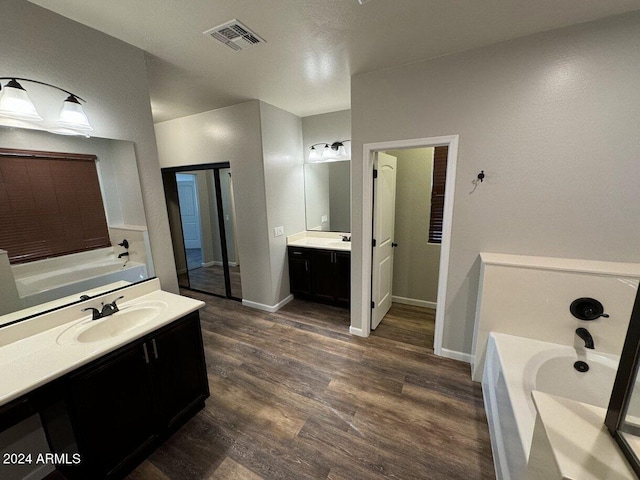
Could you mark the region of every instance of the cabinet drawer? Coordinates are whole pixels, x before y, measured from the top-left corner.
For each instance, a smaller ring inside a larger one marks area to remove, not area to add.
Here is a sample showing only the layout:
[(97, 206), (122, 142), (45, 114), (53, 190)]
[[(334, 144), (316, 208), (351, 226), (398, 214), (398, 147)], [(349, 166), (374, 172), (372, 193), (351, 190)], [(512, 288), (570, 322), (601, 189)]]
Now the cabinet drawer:
[(288, 254), (290, 258), (309, 259), (310, 257), (310, 249), (302, 247), (293, 247), (289, 246), (288, 249)]

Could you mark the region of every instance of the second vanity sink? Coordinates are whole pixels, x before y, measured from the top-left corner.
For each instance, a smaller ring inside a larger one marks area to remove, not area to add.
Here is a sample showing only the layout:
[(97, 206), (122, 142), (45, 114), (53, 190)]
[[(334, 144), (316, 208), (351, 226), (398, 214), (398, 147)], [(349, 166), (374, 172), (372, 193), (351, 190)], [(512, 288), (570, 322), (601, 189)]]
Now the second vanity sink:
[(75, 324), (60, 334), (57, 339), (57, 344), (83, 344), (97, 342), (120, 336), (147, 323), (155, 318), (168, 308), (167, 303), (160, 301), (145, 302), (133, 303), (122, 307), (119, 311), (111, 315), (98, 320), (85, 319)]

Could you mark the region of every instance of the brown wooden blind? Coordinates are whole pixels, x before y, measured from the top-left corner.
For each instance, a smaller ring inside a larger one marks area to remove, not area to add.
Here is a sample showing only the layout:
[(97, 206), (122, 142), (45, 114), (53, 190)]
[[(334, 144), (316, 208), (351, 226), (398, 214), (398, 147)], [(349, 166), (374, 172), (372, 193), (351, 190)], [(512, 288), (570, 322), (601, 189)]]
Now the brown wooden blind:
[(435, 147), (434, 152), (433, 171), (433, 175), (431, 197), (431, 205), (429, 231), (429, 237), (428, 241), (431, 243), (441, 243), (442, 237), (446, 175), (448, 151), (448, 145), (441, 147)]
[(0, 248), (7, 251), (11, 263), (20, 263), (110, 246), (108, 230), (95, 162), (97, 157), (93, 155), (86, 155), (4, 149), (0, 149)]

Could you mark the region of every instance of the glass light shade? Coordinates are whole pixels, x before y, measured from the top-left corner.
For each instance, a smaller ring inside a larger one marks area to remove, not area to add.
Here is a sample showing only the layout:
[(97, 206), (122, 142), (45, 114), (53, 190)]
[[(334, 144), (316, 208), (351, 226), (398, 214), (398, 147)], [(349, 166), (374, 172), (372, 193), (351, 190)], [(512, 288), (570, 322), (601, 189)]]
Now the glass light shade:
[(323, 159), (327, 159), (332, 157), (334, 156), (333, 152), (331, 148), (328, 144), (325, 144), (325, 147), (323, 148), (322, 157)]
[[(0, 93), (0, 115), (20, 120), (35, 121), (41, 121), (43, 120), (36, 110), (27, 93), (16, 81), (11, 81)], [(11, 86), (13, 82), (17, 86)]]
[(311, 147), (308, 159), (311, 162), (316, 162), (320, 160), (322, 158), (319, 152), (314, 148), (316, 147)]
[(89, 122), (87, 117), (82, 108), (78, 100), (71, 96), (64, 101), (59, 120), (57, 121), (57, 125), (63, 128), (75, 130), (79, 132), (91, 132), (93, 129)]
[(337, 156), (342, 157), (346, 157), (347, 155), (346, 149), (344, 145), (342, 144), (338, 147)]

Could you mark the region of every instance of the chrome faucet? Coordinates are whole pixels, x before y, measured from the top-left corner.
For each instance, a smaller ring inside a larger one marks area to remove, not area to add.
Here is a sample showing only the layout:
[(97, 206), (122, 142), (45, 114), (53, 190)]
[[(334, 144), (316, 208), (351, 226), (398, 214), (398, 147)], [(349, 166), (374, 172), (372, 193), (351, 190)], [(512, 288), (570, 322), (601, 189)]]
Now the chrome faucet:
[(92, 311), (92, 320), (97, 320), (106, 317), (110, 316), (119, 311), (119, 309), (116, 303), (119, 300), (124, 298), (124, 296), (120, 296), (114, 300), (110, 303), (102, 303), (102, 310), (92, 307), (88, 307), (81, 310), (84, 311)]
[(590, 333), (586, 328), (581, 327), (576, 329), (576, 333), (578, 337), (582, 339), (585, 343), (585, 348), (592, 349), (594, 349), (594, 342), (592, 337)]

